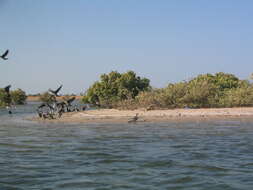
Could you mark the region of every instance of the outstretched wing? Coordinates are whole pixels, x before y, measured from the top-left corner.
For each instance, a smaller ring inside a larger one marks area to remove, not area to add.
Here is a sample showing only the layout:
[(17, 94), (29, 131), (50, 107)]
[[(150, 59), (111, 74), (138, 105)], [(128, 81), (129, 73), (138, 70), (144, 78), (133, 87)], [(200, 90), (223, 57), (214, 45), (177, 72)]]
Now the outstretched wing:
[(77, 98), (74, 97), (70, 98), (72, 99), (67, 100), (67, 101), (69, 105)]
[(61, 90), (62, 86), (62, 84), (55, 92), (56, 94)]
[(43, 102), (39, 107), (38, 105), (38, 109), (39, 109), (46, 106), (45, 102), (44, 104)]
[(47, 106), (50, 108), (48, 109), (54, 110), (54, 109), (51, 105), (47, 103)]
[(5, 58), (8, 54), (9, 52), (9, 50), (6, 50), (5, 52), (1, 57)]

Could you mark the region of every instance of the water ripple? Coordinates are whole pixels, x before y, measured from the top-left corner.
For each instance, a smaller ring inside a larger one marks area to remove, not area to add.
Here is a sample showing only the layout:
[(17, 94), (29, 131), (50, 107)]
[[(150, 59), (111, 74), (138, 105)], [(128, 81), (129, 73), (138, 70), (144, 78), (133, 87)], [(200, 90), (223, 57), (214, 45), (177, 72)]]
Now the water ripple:
[(75, 189), (109, 190), (114, 189), (141, 189), (145, 190), (164, 189), (176, 189), (199, 190), (203, 189), (222, 190), (240, 189), (251, 190), (253, 186), (253, 164), (252, 160), (253, 154), (253, 121), (218, 121), (179, 123), (145, 123), (134, 125), (123, 124), (61, 125), (55, 124), (49, 125), (29, 123), (22, 120), (23, 115), (17, 116), (11, 121), (9, 117), (0, 115), (0, 189), (7, 190), (19, 189), (23, 190), (36, 189), (50, 190)]

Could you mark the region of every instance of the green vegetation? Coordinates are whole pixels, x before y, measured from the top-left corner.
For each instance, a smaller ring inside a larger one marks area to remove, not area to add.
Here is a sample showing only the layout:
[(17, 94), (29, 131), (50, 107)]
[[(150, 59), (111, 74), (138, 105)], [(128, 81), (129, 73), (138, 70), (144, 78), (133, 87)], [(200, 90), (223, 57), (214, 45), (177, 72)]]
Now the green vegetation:
[(113, 71), (108, 74), (104, 74), (100, 76), (100, 81), (95, 82), (87, 91), (83, 97), (82, 101), (85, 103), (89, 103), (104, 107), (110, 108), (114, 107), (120, 102), (125, 100), (134, 99), (140, 92), (147, 91), (151, 89), (150, 85), (150, 81), (146, 78), (142, 78), (136, 75), (133, 71), (129, 71), (125, 73), (120, 73), (116, 71)]
[(84, 103), (98, 104), (105, 107), (110, 107), (122, 109), (134, 109), (143, 107), (149, 109), (183, 108), (185, 107), (194, 108), (207, 108), (228, 107), (251, 106), (253, 105), (253, 86), (248, 80), (241, 80), (231, 74), (221, 73), (200, 75), (188, 81), (180, 82), (173, 84), (169, 84), (167, 87), (159, 89), (152, 89), (149, 84), (149, 80), (145, 78), (136, 77), (136, 74), (132, 71), (122, 74), (116, 72), (112, 72), (107, 75), (105, 74), (101, 76), (101, 80), (99, 82), (95, 82), (88, 90), (83, 98)]
[(26, 103), (26, 98), (27, 98), (26, 94), (23, 90), (19, 89), (15, 90), (10, 92), (12, 101), (15, 105), (16, 104), (21, 105)]
[(10, 92), (10, 96), (6, 93), (4, 89), (0, 89), (0, 107), (6, 106), (12, 104), (18, 104), (16, 105), (25, 104), (26, 102), (26, 97), (27, 99), (26, 93), (22, 90), (21, 89), (15, 90)]

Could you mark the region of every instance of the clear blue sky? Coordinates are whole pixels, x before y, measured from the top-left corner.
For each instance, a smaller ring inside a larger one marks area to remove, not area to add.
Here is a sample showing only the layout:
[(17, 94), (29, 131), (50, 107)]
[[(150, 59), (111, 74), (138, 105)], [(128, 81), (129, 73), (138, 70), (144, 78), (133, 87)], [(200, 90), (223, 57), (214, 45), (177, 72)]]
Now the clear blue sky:
[(123, 72), (130, 70), (136, 71), (138, 75), (151, 79), (151, 84), (155, 87), (162, 87), (169, 83), (188, 79), (202, 73), (213, 73), (221, 71), (235, 74), (242, 79), (247, 79), (253, 71), (253, 0), (247, 0), (124, 0), (37, 0), (0, 0), (0, 51), (4, 52), (7, 47), (11, 51), (7, 62), (0, 61), (0, 87), (11, 83), (14, 89), (21, 88), (30, 93), (44, 92), (49, 88), (57, 88), (59, 84), (63, 84), (62, 93), (78, 93), (82, 92), (98, 79), (100, 74), (116, 70)]

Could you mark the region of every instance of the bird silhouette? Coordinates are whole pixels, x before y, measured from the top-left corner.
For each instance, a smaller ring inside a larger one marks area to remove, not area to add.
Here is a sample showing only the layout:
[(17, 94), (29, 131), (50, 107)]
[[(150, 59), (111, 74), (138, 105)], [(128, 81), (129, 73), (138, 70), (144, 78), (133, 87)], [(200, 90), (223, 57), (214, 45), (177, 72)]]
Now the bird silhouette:
[(62, 107), (66, 105), (66, 103), (64, 102), (57, 102), (56, 105), (58, 108), (59, 106)]
[(67, 100), (66, 99), (66, 104), (69, 106), (71, 106), (71, 103), (77, 98), (73, 97), (71, 98)]
[(58, 93), (61, 89), (62, 88), (62, 84), (60, 87), (55, 90), (53, 90), (49, 89), (49, 93), (50, 92), (56, 96), (59, 96)]
[(52, 112), (54, 109), (54, 107), (47, 103), (46, 105)]
[(8, 60), (8, 58), (6, 56), (8, 55), (9, 51), (10, 50), (6, 50), (5, 53), (0, 56), (3, 60)]
[(9, 86), (4, 87), (4, 88), (5, 91), (8, 95), (10, 92), (11, 85), (7, 85)]
[(39, 109), (40, 109), (46, 106), (46, 105), (47, 104), (43, 103), (39, 105), (38, 108)]

